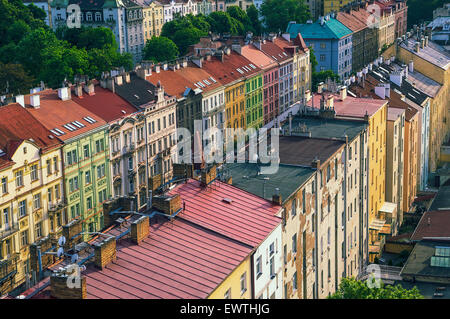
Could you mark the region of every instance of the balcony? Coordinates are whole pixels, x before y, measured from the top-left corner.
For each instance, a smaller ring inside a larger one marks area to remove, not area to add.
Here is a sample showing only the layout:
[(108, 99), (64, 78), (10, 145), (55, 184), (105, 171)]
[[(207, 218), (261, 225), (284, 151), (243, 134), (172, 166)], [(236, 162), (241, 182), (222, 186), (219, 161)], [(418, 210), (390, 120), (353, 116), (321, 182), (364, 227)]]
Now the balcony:
[(0, 261), (0, 285), (4, 283), (4, 282), (12, 276), (14, 276), (17, 271), (17, 263), (19, 259), (19, 253), (15, 253), (8, 258), (6, 260)]
[(0, 240), (13, 234), (19, 231), (19, 224), (16, 222), (11, 225), (6, 226), (4, 227), (5, 229), (0, 231)]

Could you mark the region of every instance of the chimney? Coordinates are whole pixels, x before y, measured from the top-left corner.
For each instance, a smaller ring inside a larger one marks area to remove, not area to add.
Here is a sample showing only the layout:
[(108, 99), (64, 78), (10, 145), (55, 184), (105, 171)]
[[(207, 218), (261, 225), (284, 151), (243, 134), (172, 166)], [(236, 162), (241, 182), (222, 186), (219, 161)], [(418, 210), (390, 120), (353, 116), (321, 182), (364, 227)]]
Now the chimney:
[(412, 60), (411, 59), (408, 65), (408, 68), (410, 73), (414, 72), (414, 61)]
[(168, 69), (168, 63), (166, 62), (165, 61), (162, 65), (162, 69), (165, 71), (169, 70)]
[(321, 166), (320, 160), (316, 158), (316, 159), (313, 160), (311, 164), (311, 167), (318, 170), (319, 168), (320, 170), (320, 164)]
[(253, 45), (259, 50), (261, 50), (262, 42), (261, 40), (258, 40), (254, 42)]
[(215, 165), (209, 168), (205, 168), (201, 173), (201, 184), (204, 186), (206, 186), (210, 184), (216, 177), (216, 167)]
[(130, 83), (131, 79), (130, 81), (130, 76), (129, 72), (126, 72), (123, 76), (125, 83)]
[(424, 46), (427, 47), (429, 42), (429, 37), (427, 36), (426, 35), (424, 39), (425, 41)]
[(97, 267), (101, 269), (105, 268), (107, 265), (116, 260), (116, 237), (110, 237), (105, 239), (98, 243), (93, 244), (94, 248), (95, 259), (94, 262)]
[(69, 94), (69, 90), (71, 90), (67, 87), (61, 87), (63, 88), (58, 88), (58, 97), (63, 101), (65, 101), (70, 99)]
[(20, 104), (23, 108), (24, 106), (25, 108), (24, 95), (17, 95), (15, 98), (16, 103)]
[(180, 209), (181, 209), (181, 198), (179, 194), (174, 195), (170, 196), (164, 195), (155, 195), (152, 200), (153, 208), (158, 210), (168, 215), (172, 215)]
[(416, 53), (418, 53), (420, 48), (420, 43), (419, 42), (415, 42), (415, 46), (414, 49)]
[(328, 109), (330, 109), (334, 108), (334, 98), (331, 94), (330, 97), (329, 95), (326, 101), (326, 105)]
[(155, 73), (160, 73), (160, 69), (161, 69), (160, 65), (155, 65), (154, 70), (155, 68)]
[(192, 60), (192, 62), (200, 68), (202, 68), (203, 57), (193, 57)]
[(227, 47), (225, 50), (225, 54), (228, 56), (230, 56), (231, 53), (231, 49)]
[(277, 205), (282, 205), (282, 199), (281, 195), (279, 191), (279, 188), (275, 188), (275, 194), (273, 194), (272, 198), (272, 202)]
[(148, 237), (149, 233), (149, 217), (147, 216), (141, 216), (140, 218), (136, 220), (131, 223), (131, 237), (133, 242), (139, 245), (144, 239)]
[(306, 90), (305, 93), (305, 98), (306, 102), (309, 102), (311, 99), (311, 92), (310, 90)]
[(424, 49), (425, 43), (425, 39), (422, 37), (420, 41), (420, 48), (423, 49)]
[(400, 87), (402, 86), (402, 80), (403, 80), (402, 76), (402, 72), (392, 72), (390, 75), (390, 81), (391, 81)]
[(283, 33), (282, 36), (286, 41), (290, 42), (290, 33)]
[(114, 78), (115, 84), (119, 86), (122, 85), (123, 81), (123, 77), (119, 75)]
[(30, 96), (30, 103), (32, 107), (36, 109), (40, 108), (40, 96), (38, 95), (34, 95)]
[(374, 89), (376, 95), (382, 99), (384, 100), (386, 98), (386, 94), (385, 94), (386, 92), (385, 87), (381, 86), (376, 86)]
[(91, 95), (89, 96), (95, 95), (95, 91), (94, 84), (93, 82), (89, 82), (84, 86), (84, 91), (89, 95)]
[(232, 50), (238, 53), (239, 54), (241, 54), (242, 50), (242, 48), (240, 44), (232, 44), (232, 47), (231, 45)]
[(62, 270), (60, 270), (54, 273), (50, 276), (50, 293), (52, 297), (59, 299), (86, 299), (87, 292), (86, 287), (86, 276), (81, 275), (80, 279), (80, 283), (78, 286), (74, 284), (74, 287), (68, 287), (68, 283), (71, 282), (70, 277), (75, 270), (69, 273), (65, 268)]
[(76, 236), (78, 235), (83, 231), (82, 226), (82, 221), (79, 219), (75, 219), (63, 226), (62, 233), (62, 235), (66, 238), (66, 242), (65, 247), (67, 250), (73, 248), (74, 245), (80, 242), (81, 242), (81, 236)]
[(83, 94), (83, 88), (81, 84), (76, 84), (78, 85), (75, 85), (74, 89), (74, 93), (77, 97), (81, 98)]
[(211, 54), (210, 53), (206, 53), (205, 58), (206, 56), (206, 61), (210, 61), (211, 59)]
[(184, 58), (181, 64), (182, 68), (186, 68), (188, 64), (187, 60), (185, 59)]
[(343, 102), (346, 99), (347, 95), (347, 88), (348, 87), (344, 86), (340, 88), (340, 98)]
[(323, 92), (324, 84), (325, 83), (321, 82), (318, 84), (317, 93), (322, 94)]
[(115, 83), (114, 78), (110, 77), (109, 76), (106, 80), (106, 87), (111, 91), (114, 93), (115, 93)]
[(431, 224), (431, 219), (432, 218), (428, 217), (427, 222), (428, 226), (432, 225)]

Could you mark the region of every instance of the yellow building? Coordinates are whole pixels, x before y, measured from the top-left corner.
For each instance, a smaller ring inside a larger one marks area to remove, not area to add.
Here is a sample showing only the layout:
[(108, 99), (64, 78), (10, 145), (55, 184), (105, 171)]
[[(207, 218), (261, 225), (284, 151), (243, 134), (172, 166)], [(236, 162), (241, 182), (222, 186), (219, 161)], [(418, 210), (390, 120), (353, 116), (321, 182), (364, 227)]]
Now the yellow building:
[(208, 296), (208, 299), (252, 299), (251, 280), (251, 269), (250, 256), (249, 256), (237, 267), (236, 267), (230, 275)]
[(160, 36), (162, 28), (164, 24), (164, 9), (162, 4), (157, 1), (153, 1), (149, 4), (143, 2), (143, 15), (144, 19), (143, 23), (144, 27), (144, 36), (145, 42), (150, 39), (154, 36)]
[(2, 129), (0, 136), (0, 277), (0, 295), (8, 292), (24, 283), (27, 278), (32, 278), (29, 259), (30, 255), (30, 244), (49, 235), (52, 240), (57, 240), (57, 235), (61, 230), (66, 218), (60, 206), (63, 195), (62, 183), (61, 144), (54, 134), (47, 130), (20, 105), (16, 103), (0, 107), (0, 125)]
[(324, 15), (325, 15), (333, 11), (338, 12), (336, 11), (340, 11), (341, 8), (351, 2), (353, 1), (351, 0), (323, 0)]
[[(450, 122), (448, 118), (448, 112), (450, 105), (450, 58), (443, 48), (433, 42), (429, 41), (427, 37), (419, 38), (419, 42), (416, 37), (411, 37), (396, 46), (396, 58), (402, 62), (409, 65), (409, 69), (417, 72), (427, 77), (433, 81), (425, 81), (427, 85), (421, 85), (419, 80), (413, 80), (417, 88), (432, 97), (430, 105), (430, 129), (429, 152), (429, 171), (434, 172), (439, 166), (441, 150), (441, 146), (448, 141), (450, 129)], [(410, 77), (415, 75), (412, 72)], [(437, 82), (433, 86), (433, 82)]]

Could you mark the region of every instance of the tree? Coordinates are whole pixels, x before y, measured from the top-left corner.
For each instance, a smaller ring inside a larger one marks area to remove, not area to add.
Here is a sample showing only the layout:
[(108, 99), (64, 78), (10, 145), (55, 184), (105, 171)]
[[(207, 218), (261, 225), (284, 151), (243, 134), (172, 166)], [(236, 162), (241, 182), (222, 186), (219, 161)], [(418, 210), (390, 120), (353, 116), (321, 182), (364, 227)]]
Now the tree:
[(154, 63), (165, 61), (175, 60), (179, 53), (177, 45), (173, 41), (166, 37), (160, 36), (162, 37), (154, 37), (145, 44), (144, 51), (144, 59), (153, 61)]
[(228, 13), (219, 11), (215, 11), (208, 15), (207, 20), (211, 26), (211, 30), (212, 32), (221, 34), (226, 33), (230, 33), (233, 35), (238, 35), (239, 30), (237, 28), (237, 23), (239, 21), (231, 17)]
[(381, 284), (379, 288), (375, 287), (370, 288), (366, 282), (357, 280), (353, 278), (342, 278), (339, 288), (336, 292), (328, 297), (328, 299), (424, 299), (417, 288), (409, 289), (405, 289), (399, 285), (395, 286)]
[(23, 93), (27, 93), (30, 87), (32, 87), (35, 81), (32, 77), (28, 75), (20, 64), (4, 64), (0, 62), (0, 94), (11, 93), (16, 94)]
[(250, 21), (250, 23), (256, 35), (260, 35), (262, 32), (262, 25), (259, 17), (259, 13), (255, 5), (252, 4), (247, 10), (247, 15)]
[(186, 29), (180, 30), (175, 33), (173, 37), (173, 41), (177, 46), (179, 50), (179, 53), (183, 55), (187, 53), (188, 47), (193, 44), (198, 43), (200, 39), (200, 37), (204, 35), (201, 31), (195, 28), (190, 28), (192, 29)]
[(261, 14), (263, 18), (266, 28), (268, 32), (283, 32), (286, 30), (287, 26), (290, 21), (295, 21), (298, 23), (304, 23), (311, 18), (309, 7), (305, 5), (304, 0), (265, 0), (261, 6)]

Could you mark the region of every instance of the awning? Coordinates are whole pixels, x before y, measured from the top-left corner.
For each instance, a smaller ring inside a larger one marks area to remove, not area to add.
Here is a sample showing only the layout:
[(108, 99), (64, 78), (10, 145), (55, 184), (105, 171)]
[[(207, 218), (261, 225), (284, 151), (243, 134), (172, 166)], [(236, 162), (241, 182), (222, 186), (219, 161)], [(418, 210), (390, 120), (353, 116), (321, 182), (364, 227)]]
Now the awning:
[(375, 219), (370, 223), (369, 228), (369, 229), (373, 229), (379, 231), (382, 229), (386, 222), (385, 220)]

